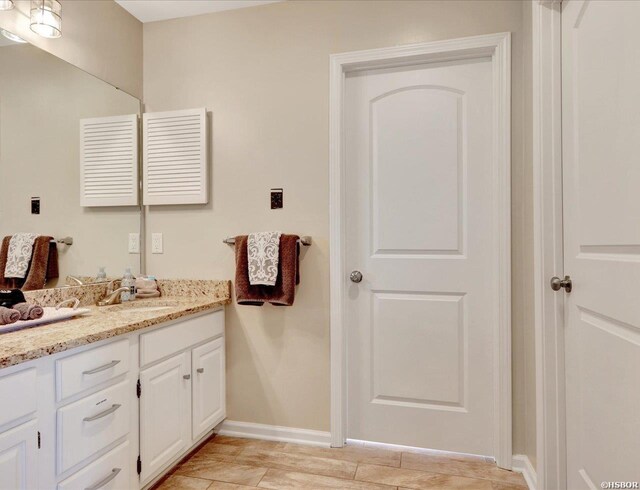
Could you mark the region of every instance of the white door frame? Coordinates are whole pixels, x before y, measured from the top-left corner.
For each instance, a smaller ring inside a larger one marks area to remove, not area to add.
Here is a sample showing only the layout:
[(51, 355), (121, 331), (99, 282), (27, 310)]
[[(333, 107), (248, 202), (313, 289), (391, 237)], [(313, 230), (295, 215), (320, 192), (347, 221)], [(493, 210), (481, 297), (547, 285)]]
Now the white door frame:
[(562, 50), (561, 27), (561, 0), (543, 0), (532, 2), (533, 76), (533, 163), (534, 189), (534, 271), (535, 285), (534, 294), (536, 381), (536, 404), (537, 490), (566, 489), (565, 393), (564, 375), (564, 294), (554, 293), (548, 284), (552, 276), (563, 276), (562, 142), (561, 97), (561, 54)]
[(493, 214), (496, 225), (496, 245), (497, 249), (495, 289), (499, 294), (494, 306), (495, 318), (494, 353), (495, 370), (494, 389), (496, 404), (494, 412), (495, 428), (495, 458), (500, 467), (511, 469), (512, 462), (511, 312), (511, 87), (510, 32), (337, 54), (330, 56), (330, 218), (331, 382), (331, 446), (342, 447), (348, 435), (346, 425), (347, 398), (346, 343), (344, 294), (348, 275), (345, 266), (345, 173), (343, 119), (345, 74), (349, 72), (427, 62), (482, 58), (491, 57), (493, 66), (493, 93), (494, 101), (493, 128), (493, 173), (494, 191)]

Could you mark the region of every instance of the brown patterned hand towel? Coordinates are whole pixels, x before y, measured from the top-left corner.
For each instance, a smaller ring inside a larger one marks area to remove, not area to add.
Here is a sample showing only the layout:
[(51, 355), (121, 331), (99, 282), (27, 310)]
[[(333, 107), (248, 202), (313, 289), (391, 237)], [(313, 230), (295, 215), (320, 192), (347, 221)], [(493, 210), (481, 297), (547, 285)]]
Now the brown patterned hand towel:
[(12, 308), (20, 313), (20, 320), (33, 320), (38, 319), (42, 317), (44, 313), (43, 307), (37, 305), (25, 303), (17, 303)]
[(9, 289), (21, 289), (25, 291), (31, 290), (42, 289), (48, 280), (59, 277), (57, 245), (50, 236), (41, 236), (37, 237), (34, 243), (32, 258), (27, 273), (26, 278), (22, 279), (18, 278), (5, 278), (4, 273), (6, 265), (10, 240), (12, 236), (8, 236), (3, 239), (0, 249), (0, 288)]
[(14, 323), (20, 320), (20, 314), (18, 311), (4, 307), (0, 307), (0, 325), (6, 325)]
[(236, 278), (235, 282), (236, 298), (238, 304), (260, 306), (267, 302), (279, 306), (290, 306), (294, 303), (296, 286), (299, 282), (299, 248), (297, 235), (282, 235), (280, 239), (278, 277), (274, 286), (250, 285), (248, 271), (247, 235), (237, 236), (235, 243), (236, 265)]

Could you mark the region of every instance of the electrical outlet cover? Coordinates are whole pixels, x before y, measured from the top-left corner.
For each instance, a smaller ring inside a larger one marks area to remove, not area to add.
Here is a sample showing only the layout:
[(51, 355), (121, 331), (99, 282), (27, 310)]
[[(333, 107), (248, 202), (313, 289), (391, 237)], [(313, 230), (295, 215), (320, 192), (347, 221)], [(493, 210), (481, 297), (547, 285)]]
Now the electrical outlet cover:
[(161, 233), (153, 233), (152, 236), (152, 253), (155, 254), (162, 254), (163, 252), (163, 234)]
[(140, 253), (140, 237), (139, 233), (130, 233), (129, 235), (128, 250), (129, 253), (134, 254)]

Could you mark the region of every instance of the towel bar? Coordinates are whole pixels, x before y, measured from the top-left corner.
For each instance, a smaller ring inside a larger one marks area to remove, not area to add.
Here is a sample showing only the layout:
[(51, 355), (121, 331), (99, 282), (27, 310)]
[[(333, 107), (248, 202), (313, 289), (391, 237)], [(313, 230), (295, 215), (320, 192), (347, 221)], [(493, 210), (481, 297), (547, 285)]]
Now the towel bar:
[[(301, 236), (299, 240), (298, 241), (301, 245), (306, 246), (311, 246), (312, 242), (312, 237), (310, 236)], [(223, 243), (231, 245), (235, 245), (235, 237), (231, 237), (223, 240)]]
[(59, 239), (55, 239), (50, 242), (54, 243), (58, 243), (62, 244), (69, 245), (69, 246), (73, 244), (73, 238), (71, 237), (66, 237)]

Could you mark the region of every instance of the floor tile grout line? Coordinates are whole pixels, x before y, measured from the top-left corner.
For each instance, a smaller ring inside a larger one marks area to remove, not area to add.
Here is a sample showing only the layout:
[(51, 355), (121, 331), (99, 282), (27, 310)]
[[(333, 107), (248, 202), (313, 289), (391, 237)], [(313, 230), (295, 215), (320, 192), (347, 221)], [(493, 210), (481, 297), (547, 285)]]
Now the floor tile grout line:
[[(297, 453), (293, 450), (285, 451), (280, 448), (262, 448), (257, 446), (241, 447), (241, 450), (235, 455), (229, 455), (234, 458), (234, 462), (246, 449), (256, 449), (262, 451), (266, 451), (311, 458), (321, 459), (334, 461), (342, 463), (363, 464), (374, 464), (376, 465), (394, 468), (400, 468), (401, 462), (398, 462), (399, 466), (395, 466), (396, 461), (390, 458), (388, 463), (364, 461), (333, 457), (329, 455), (322, 455), (322, 456), (304, 453)], [(216, 443), (217, 445), (221, 445), (229, 447), (239, 447), (228, 444), (220, 443)], [(339, 449), (335, 450), (339, 452)]]
[(259, 486), (261, 482), (269, 471), (271, 469), (267, 468), (265, 472), (263, 474), (260, 479), (255, 486), (256, 488), (259, 487)]

